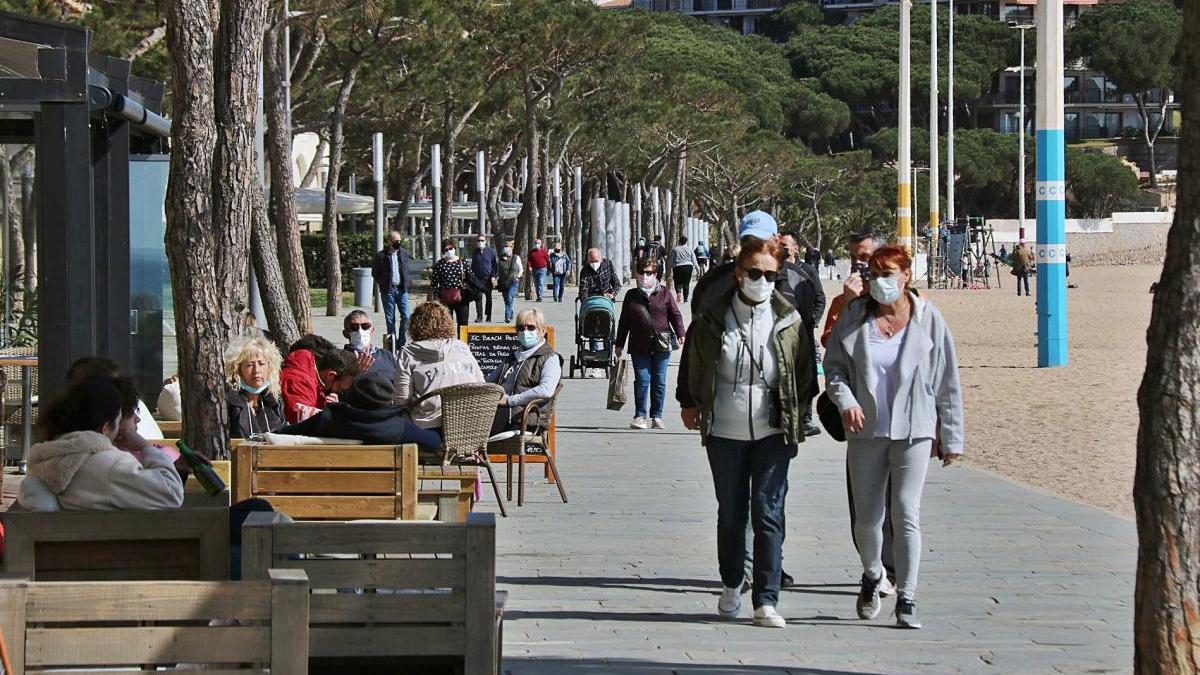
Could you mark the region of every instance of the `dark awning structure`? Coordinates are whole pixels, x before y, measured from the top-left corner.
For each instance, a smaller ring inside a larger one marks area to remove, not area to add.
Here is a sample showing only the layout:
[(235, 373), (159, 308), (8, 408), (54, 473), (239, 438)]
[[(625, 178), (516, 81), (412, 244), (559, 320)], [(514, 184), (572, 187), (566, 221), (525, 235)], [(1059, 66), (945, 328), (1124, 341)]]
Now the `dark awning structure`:
[(0, 143), (35, 143), (36, 161), (35, 195), (38, 284), (38, 342), (41, 401), (61, 390), (68, 364), (81, 356), (107, 355), (131, 372), (130, 227), (130, 154), (161, 154), (171, 124), (159, 114), (164, 91), (163, 84), (131, 75), (129, 60), (90, 54), (90, 33), (82, 27), (0, 12)]

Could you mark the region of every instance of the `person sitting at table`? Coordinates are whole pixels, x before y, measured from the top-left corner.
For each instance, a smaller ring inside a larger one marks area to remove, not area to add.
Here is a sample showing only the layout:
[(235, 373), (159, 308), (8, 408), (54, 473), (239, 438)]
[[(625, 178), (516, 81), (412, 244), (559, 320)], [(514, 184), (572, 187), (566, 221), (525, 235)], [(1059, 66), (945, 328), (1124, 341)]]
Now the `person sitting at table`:
[[(562, 358), (547, 342), (546, 319), (539, 308), (529, 308), (518, 313), (515, 320), (519, 348), (489, 379), (505, 388), (505, 395), (501, 398), (492, 428), (493, 435), (508, 431), (520, 429), (525, 407), (531, 401), (551, 398), (561, 379)], [(534, 409), (529, 420), (530, 427), (542, 423)]]
[(174, 465), (175, 457), (151, 444), (137, 432), (134, 405), (124, 405), (121, 391), (111, 378), (90, 378), (71, 386), (41, 413), (39, 423), (46, 440), (31, 446), (28, 458), (28, 475), (21, 485), (19, 504), (30, 510), (108, 510), (179, 508), (183, 502), (183, 482)]
[[(68, 385), (76, 384), (91, 378), (117, 378), (121, 376), (120, 367), (115, 361), (109, 358), (100, 356), (90, 356), (77, 359), (68, 369), (67, 374)], [(163, 434), (153, 417), (147, 405), (138, 397), (136, 411), (137, 422), (136, 427), (138, 434), (144, 438), (159, 439), (163, 438)]]
[(329, 403), (321, 412), (299, 423), (281, 427), (278, 434), (354, 440), (369, 444), (393, 445), (413, 442), (427, 448), (436, 449), (441, 447), (443, 439), (434, 431), (421, 428), (405, 416), (401, 407), (394, 404), (395, 390), (394, 383), (375, 372), (368, 372), (357, 376), (338, 401)]
[(413, 402), (430, 392), (452, 385), (484, 382), (483, 373), (466, 343), (455, 338), (456, 324), (448, 309), (436, 302), (426, 302), (416, 308), (409, 322), (410, 342), (401, 349), (396, 376), (396, 402), (408, 408), (409, 415), (417, 426), (427, 429), (441, 428), (441, 397), (432, 397), (411, 408)]
[(277, 348), (265, 338), (255, 337), (241, 340), (232, 344), (225, 354), (225, 369), (227, 380), (226, 392), (230, 438), (249, 438), (255, 434), (275, 431), (284, 424), (284, 410), (280, 395), (280, 374), (282, 358)]
[(280, 373), (280, 389), (284, 404), (284, 412), (287, 423), (296, 423), (306, 418), (329, 403), (336, 402), (340, 392), (346, 389), (362, 369), (362, 362), (349, 352), (335, 348), (329, 341), (313, 336), (306, 336), (294, 345), (283, 363)]

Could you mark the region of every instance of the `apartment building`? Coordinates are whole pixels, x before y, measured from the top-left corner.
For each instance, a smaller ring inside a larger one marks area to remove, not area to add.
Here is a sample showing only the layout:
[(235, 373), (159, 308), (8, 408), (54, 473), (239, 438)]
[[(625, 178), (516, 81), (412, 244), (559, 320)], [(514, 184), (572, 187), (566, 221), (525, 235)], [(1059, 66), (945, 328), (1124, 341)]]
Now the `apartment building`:
[(651, 11), (673, 11), (697, 17), (715, 25), (723, 25), (744, 34), (758, 33), (758, 20), (782, 7), (784, 0), (632, 0), (631, 7)]

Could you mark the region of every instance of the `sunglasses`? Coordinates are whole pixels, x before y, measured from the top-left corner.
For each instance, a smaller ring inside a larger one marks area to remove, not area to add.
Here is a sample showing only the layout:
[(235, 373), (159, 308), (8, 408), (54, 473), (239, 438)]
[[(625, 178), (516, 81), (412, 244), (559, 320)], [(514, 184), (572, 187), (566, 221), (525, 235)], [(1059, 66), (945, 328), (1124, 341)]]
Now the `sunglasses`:
[(519, 324), (515, 326), (518, 330), (527, 331), (538, 331), (538, 326), (534, 324), (530, 324), (524, 325)]
[(350, 326), (350, 330), (371, 330), (373, 324), (369, 323), (351, 323)]
[(742, 267), (742, 270), (751, 280), (756, 281), (764, 277), (769, 282), (775, 282), (778, 276), (778, 271), (766, 271), (756, 268), (747, 269)]

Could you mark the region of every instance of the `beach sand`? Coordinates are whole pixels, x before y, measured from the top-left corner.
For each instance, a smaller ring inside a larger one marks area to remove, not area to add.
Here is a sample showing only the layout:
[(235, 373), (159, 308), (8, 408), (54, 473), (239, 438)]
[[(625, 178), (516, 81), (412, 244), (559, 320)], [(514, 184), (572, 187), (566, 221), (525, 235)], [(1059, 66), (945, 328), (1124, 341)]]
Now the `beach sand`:
[(1003, 276), (1004, 288), (979, 291), (930, 291), (930, 296), (949, 321), (957, 345), (966, 416), (966, 461), (1012, 479), (1128, 517), (1133, 515), (1132, 495), (1138, 419), (1136, 395), (1143, 374), (1146, 351), (1145, 335), (1151, 313), (1150, 285), (1159, 278), (1161, 267), (1153, 265), (1089, 267), (1072, 266), (1070, 281), (1079, 287), (1068, 290), (1068, 367), (1037, 369), (1036, 314), (1034, 298), (1016, 296), (1013, 277)]

